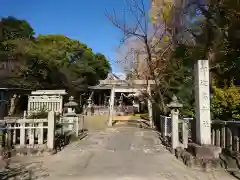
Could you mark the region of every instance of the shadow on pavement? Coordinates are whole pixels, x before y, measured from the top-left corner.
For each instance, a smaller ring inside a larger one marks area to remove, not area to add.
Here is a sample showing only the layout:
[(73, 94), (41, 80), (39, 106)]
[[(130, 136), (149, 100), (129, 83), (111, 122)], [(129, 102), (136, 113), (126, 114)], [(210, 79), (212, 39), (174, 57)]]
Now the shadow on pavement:
[(30, 180), (37, 179), (49, 176), (49, 175), (42, 167), (42, 163), (40, 162), (35, 162), (31, 163), (28, 163), (23, 165), (15, 164), (11, 165), (0, 170), (0, 179), (3, 180), (15, 179)]

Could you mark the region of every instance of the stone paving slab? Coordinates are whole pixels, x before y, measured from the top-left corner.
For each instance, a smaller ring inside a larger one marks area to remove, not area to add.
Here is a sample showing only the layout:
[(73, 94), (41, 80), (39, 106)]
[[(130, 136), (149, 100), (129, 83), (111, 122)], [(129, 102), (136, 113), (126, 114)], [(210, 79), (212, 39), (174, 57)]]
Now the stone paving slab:
[(105, 130), (90, 132), (88, 137), (83, 140), (72, 143), (56, 155), (42, 158), (42, 170), (46, 175), (41, 176), (37, 179), (56, 180), (114, 180), (184, 180), (231, 180), (236, 179), (223, 171), (219, 171), (208, 173), (187, 168), (162, 146), (158, 137), (154, 131), (135, 128), (133, 127), (119, 127), (117, 128), (109, 128)]

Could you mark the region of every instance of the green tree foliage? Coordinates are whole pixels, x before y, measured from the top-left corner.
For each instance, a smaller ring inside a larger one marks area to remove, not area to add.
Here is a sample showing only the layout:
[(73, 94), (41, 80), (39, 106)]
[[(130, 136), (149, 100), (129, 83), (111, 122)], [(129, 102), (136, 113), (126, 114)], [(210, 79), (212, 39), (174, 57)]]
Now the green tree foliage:
[(33, 38), (33, 37), (35, 33), (34, 31), (27, 21), (23, 20), (20, 20), (10, 16), (9, 17), (3, 18), (0, 21), (0, 42), (7, 40), (11, 40), (21, 38), (21, 39), (25, 39), (25, 38), (29, 39)]
[(240, 28), (239, 9), (240, 6), (239, 1), (233, 0), (222, 0), (218, 1), (212, 0), (207, 0), (204, 4), (197, 0), (194, 4), (195, 8), (195, 12), (198, 12), (198, 15), (195, 14), (194, 20), (190, 24), (188, 27), (188, 32), (191, 32), (193, 38), (194, 36), (195, 45), (190, 48), (196, 59), (210, 59), (211, 73), (215, 79), (216, 83), (220, 86), (224, 86), (227, 81), (229, 86), (231, 81), (232, 80), (236, 80), (240, 78), (239, 69), (240, 71), (240, 39), (239, 32)]
[(36, 40), (39, 45), (43, 48), (44, 54), (48, 54), (47, 58), (50, 62), (52, 58), (52, 60), (58, 68), (60, 72), (64, 74), (67, 82), (67, 86), (75, 89), (79, 89), (86, 88), (86, 85), (92, 85), (96, 84), (98, 80), (106, 78), (107, 75), (110, 69), (110, 65), (106, 58), (103, 54), (99, 53), (94, 54), (91, 49), (87, 47), (87, 45), (75, 40), (73, 40), (62, 35), (46, 35), (44, 36), (39, 36)]
[(211, 106), (212, 114), (214, 119), (227, 120), (237, 119), (240, 120), (240, 88), (235, 86), (232, 82), (230, 86), (231, 87), (226, 86), (223, 88), (218, 88), (215, 86), (213, 86), (214, 93), (213, 94)]
[(109, 63), (104, 55), (100, 53), (94, 53), (87, 45), (75, 40), (69, 38), (63, 35), (40, 35), (37, 37), (33, 37), (34, 33), (31, 27), (27, 22), (10, 17), (5, 19), (3, 24), (1, 24), (0, 29), (3, 30), (0, 39), (2, 40), (0, 43), (0, 61), (11, 62), (15, 66), (2, 78), (6, 85), (13, 85), (18, 87), (34, 89), (46, 89), (65, 88), (74, 92), (86, 89), (88, 85), (93, 85), (97, 83), (99, 79), (102, 79), (106, 77), (111, 68)]
[(175, 51), (172, 53), (171, 57), (168, 62), (167, 69), (166, 68), (167, 75), (165, 76), (166, 86), (169, 86), (169, 92), (165, 94), (168, 96), (167, 102), (171, 101), (171, 98), (174, 93), (183, 104), (183, 108), (180, 109), (181, 113), (183, 116), (192, 117), (194, 114), (194, 92), (193, 85), (194, 81), (193, 74), (193, 65), (194, 61), (193, 61), (188, 53), (188, 49), (186, 46), (182, 45), (177, 47), (176, 47)]
[(230, 84), (240, 78), (240, 58), (239, 49), (240, 45), (239, 32), (240, 28), (239, 19), (239, 1), (231, 0), (223, 0), (217, 1), (213, 0), (205, 1), (198, 0), (196, 1), (188, 1), (190, 2), (185, 8), (183, 13), (187, 21), (185, 23), (183, 29), (177, 37), (181, 38), (177, 40), (179, 44), (175, 44), (174, 54), (172, 54), (167, 67), (167, 75), (165, 78), (166, 84), (169, 84), (169, 95), (176, 94), (179, 99), (183, 102), (184, 106), (182, 114), (189, 116), (194, 115), (194, 91), (193, 86), (194, 82), (193, 75), (194, 77), (193, 66), (194, 62), (199, 59), (209, 59), (211, 79), (214, 83), (212, 90), (213, 99), (212, 100), (212, 110), (214, 117), (225, 120), (235, 118), (240, 115), (239, 108), (239, 101), (238, 103), (239, 89)]

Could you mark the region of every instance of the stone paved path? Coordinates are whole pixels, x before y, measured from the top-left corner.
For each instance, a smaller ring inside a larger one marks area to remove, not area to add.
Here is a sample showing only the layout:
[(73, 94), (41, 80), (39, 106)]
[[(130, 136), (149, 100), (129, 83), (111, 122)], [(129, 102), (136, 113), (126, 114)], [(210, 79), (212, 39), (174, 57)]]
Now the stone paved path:
[(206, 173), (199, 171), (190, 169), (186, 167), (171, 154), (161, 145), (156, 133), (152, 131), (130, 127), (119, 127), (117, 128), (112, 128), (102, 131), (91, 132), (87, 138), (81, 141), (74, 142), (62, 151), (55, 155), (44, 159), (43, 167), (49, 175), (49, 176), (42, 179), (61, 180), (140, 180), (199, 180), (229, 180), (236, 179), (225, 172)]

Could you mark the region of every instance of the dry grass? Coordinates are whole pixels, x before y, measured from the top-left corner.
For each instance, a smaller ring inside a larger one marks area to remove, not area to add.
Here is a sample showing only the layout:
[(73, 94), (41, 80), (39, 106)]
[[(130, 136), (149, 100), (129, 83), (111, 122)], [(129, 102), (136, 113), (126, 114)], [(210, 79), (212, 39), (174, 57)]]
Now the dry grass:
[(131, 115), (127, 115), (129, 116), (115, 116), (114, 115), (113, 120), (120, 121), (128, 121), (134, 119), (135, 119), (137, 118)]
[[(107, 128), (108, 114), (104, 115), (100, 115), (90, 116), (85, 116), (84, 121), (84, 128), (88, 130), (98, 130)], [(123, 122), (130, 121), (137, 119), (141, 119), (141, 116), (144, 114), (134, 114), (136, 115), (130, 114), (132, 115), (120, 116), (115, 116), (113, 117), (113, 121), (119, 122)]]
[(84, 128), (89, 130), (94, 129), (103, 129), (107, 127), (107, 125), (108, 115), (98, 115), (94, 116), (85, 116), (84, 121)]

